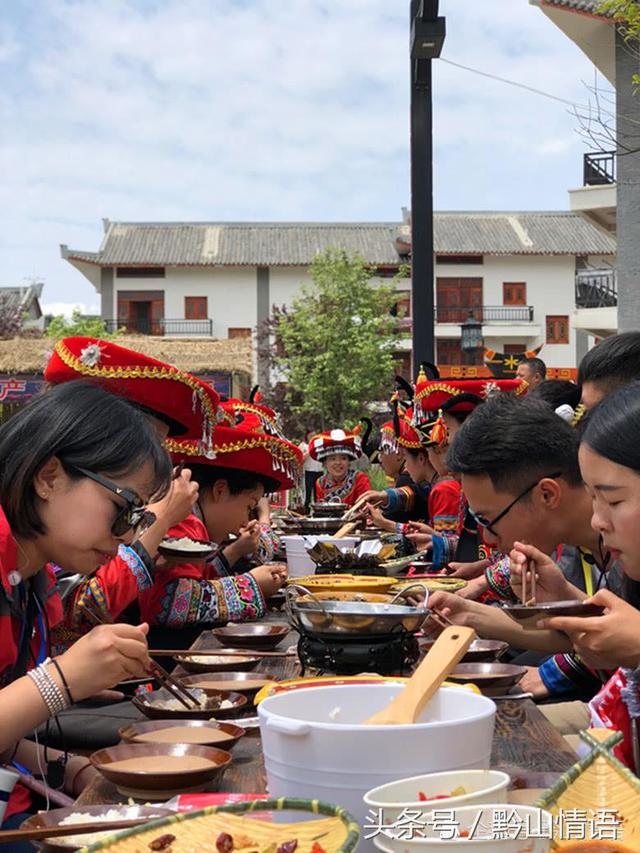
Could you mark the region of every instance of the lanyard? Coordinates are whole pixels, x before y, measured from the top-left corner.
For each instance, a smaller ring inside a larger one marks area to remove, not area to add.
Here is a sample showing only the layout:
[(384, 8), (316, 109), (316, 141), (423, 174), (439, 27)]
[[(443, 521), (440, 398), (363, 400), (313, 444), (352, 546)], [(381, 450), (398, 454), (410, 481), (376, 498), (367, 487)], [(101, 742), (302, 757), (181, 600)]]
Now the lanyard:
[(31, 589), (28, 593), (23, 582), (18, 587), (21, 604), (20, 611), (16, 612), (12, 607), (14, 617), (20, 619), (20, 633), (17, 659), (14, 667), (13, 676), (14, 680), (27, 673), (34, 623), (36, 623), (40, 640), (40, 646), (37, 654), (36, 665), (41, 663), (47, 658), (48, 635), (44, 613), (40, 602), (36, 594)]
[(585, 584), (585, 590), (589, 598), (594, 595), (593, 582), (592, 565), (588, 560), (584, 552), (581, 550), (579, 551)]

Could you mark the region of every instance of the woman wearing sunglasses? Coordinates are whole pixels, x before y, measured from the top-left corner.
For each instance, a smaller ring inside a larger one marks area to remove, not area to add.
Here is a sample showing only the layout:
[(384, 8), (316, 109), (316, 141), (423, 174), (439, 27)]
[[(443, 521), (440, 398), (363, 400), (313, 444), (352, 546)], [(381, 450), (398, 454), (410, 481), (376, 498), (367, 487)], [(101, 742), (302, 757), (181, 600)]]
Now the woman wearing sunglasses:
[[(0, 750), (5, 761), (10, 759), (21, 737), (61, 710), (126, 678), (144, 674), (149, 664), (146, 639), (147, 626), (101, 625), (90, 632), (59, 657), (50, 660), (50, 631), (62, 617), (62, 607), (50, 563), (87, 576), (111, 558), (121, 544), (130, 544), (143, 528), (153, 520), (145, 505), (155, 496), (162, 496), (169, 484), (172, 466), (150, 422), (128, 403), (86, 382), (69, 382), (40, 395), (0, 428), (0, 685)], [(24, 811), (29, 805), (24, 789), (16, 789), (6, 815)], [(21, 747), (16, 753), (17, 760), (28, 764)]]

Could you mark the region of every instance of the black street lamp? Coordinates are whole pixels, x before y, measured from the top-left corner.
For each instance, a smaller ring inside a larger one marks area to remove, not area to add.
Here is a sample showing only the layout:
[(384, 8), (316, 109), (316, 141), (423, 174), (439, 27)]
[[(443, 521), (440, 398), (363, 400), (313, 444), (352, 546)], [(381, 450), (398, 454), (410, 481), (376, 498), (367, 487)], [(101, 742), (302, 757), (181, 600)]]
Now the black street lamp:
[(478, 352), (483, 346), (482, 325), (474, 316), (473, 312), (469, 312), (469, 316), (461, 325), (461, 347), (466, 365), (474, 365), (478, 363)]
[(432, 59), (439, 57), (446, 34), (445, 17), (438, 17), (438, 0), (410, 0), (411, 28), (411, 60), (411, 109), (411, 233), (412, 301), (412, 346), (414, 367), (422, 362), (435, 362), (434, 329), (435, 318), (434, 305), (433, 185), (432, 94)]

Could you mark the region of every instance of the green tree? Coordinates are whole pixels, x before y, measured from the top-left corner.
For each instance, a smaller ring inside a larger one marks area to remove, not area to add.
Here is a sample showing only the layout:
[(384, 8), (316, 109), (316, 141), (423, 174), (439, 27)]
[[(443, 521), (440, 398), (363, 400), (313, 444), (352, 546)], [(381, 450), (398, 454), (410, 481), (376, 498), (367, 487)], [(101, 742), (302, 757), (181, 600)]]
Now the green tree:
[[(316, 257), (309, 270), (314, 286), (303, 286), (301, 296), (288, 308), (275, 309), (266, 329), (259, 336), (259, 340), (277, 341), (275, 347), (269, 347), (270, 365), (283, 381), (279, 385), (282, 401), (298, 423), (316, 429), (353, 426), (366, 411), (367, 404), (387, 397), (395, 365), (394, 353), (398, 340), (396, 318), (390, 314), (397, 299), (394, 286), (376, 286), (370, 279), (376, 274), (359, 255), (349, 256), (345, 251), (331, 249)], [(403, 270), (398, 275), (403, 278), (407, 272)]]
[(46, 336), (57, 339), (72, 336), (87, 336), (108, 339), (120, 336), (126, 330), (120, 329), (113, 333), (109, 333), (103, 320), (96, 317), (87, 317), (82, 314), (79, 308), (74, 308), (70, 320), (63, 315), (57, 315), (51, 318), (45, 330)]
[[(637, 52), (640, 45), (640, 4), (635, 0), (604, 0), (596, 11), (601, 14), (612, 14), (617, 27), (627, 44)], [(632, 77), (632, 81), (636, 87), (640, 87), (640, 74), (635, 73)]]

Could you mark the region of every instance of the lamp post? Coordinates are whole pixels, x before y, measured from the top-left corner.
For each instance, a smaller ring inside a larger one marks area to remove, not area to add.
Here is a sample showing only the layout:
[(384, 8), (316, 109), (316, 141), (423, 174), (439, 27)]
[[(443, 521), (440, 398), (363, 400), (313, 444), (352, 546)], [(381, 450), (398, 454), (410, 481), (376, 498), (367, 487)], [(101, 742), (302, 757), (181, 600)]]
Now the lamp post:
[(410, 0), (411, 30), (410, 66), (411, 70), (411, 141), (410, 145), (411, 169), (412, 348), (414, 367), (424, 361), (434, 363), (434, 256), (433, 233), (433, 151), (432, 128), (432, 60), (440, 55), (446, 34), (445, 17), (438, 17), (438, 0)]
[(482, 325), (474, 316), (473, 312), (469, 312), (469, 316), (461, 325), (461, 347), (464, 358), (464, 364), (469, 365), (474, 365), (478, 363), (478, 350), (483, 346), (482, 329)]

